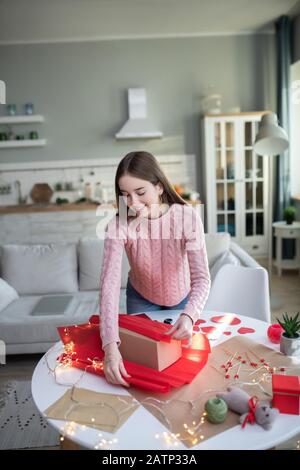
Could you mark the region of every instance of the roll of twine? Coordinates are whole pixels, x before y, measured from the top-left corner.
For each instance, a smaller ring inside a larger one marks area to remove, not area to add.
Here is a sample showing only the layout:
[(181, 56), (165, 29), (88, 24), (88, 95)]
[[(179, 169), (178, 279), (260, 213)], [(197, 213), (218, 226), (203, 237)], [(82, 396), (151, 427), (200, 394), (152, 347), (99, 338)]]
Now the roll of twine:
[(226, 403), (223, 399), (217, 397), (213, 397), (213, 398), (207, 400), (205, 404), (205, 410), (207, 414), (207, 418), (211, 423), (218, 424), (223, 422), (226, 418), (228, 410), (228, 407)]

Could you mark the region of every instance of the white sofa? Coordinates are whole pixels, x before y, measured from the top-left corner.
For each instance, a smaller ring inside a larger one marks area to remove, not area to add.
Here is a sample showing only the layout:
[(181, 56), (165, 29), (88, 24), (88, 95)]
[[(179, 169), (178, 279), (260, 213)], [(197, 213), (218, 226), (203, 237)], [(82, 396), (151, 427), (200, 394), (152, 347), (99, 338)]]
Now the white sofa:
[[(79, 324), (84, 322), (93, 314), (98, 312), (99, 285), (101, 264), (103, 253), (103, 240), (84, 237), (76, 244), (18, 245), (3, 245), (0, 249), (0, 298), (0, 340), (4, 341), (7, 354), (32, 353), (41, 353), (49, 349), (58, 339), (57, 325)], [(224, 265), (237, 266), (245, 266), (251, 270), (263, 269), (248, 254), (232, 241), (228, 233), (206, 234), (206, 244), (213, 287), (217, 275)], [(63, 294), (72, 292), (73, 298), (62, 315), (31, 316), (32, 310), (40, 298), (45, 295)], [(126, 312), (126, 288), (129, 266), (125, 252), (123, 258), (120, 303), (120, 312)], [(213, 310), (214, 300), (210, 295), (208, 303)]]

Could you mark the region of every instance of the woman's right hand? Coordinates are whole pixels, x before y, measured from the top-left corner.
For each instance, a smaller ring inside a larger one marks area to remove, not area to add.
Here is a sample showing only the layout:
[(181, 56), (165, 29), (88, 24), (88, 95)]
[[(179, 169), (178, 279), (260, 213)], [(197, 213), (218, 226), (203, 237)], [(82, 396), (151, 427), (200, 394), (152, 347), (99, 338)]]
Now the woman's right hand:
[(125, 368), (123, 362), (123, 360), (118, 348), (117, 343), (110, 343), (104, 347), (105, 354), (104, 363), (104, 372), (106, 379), (109, 383), (123, 385), (129, 388), (129, 384), (123, 379), (122, 375), (125, 377), (130, 377)]

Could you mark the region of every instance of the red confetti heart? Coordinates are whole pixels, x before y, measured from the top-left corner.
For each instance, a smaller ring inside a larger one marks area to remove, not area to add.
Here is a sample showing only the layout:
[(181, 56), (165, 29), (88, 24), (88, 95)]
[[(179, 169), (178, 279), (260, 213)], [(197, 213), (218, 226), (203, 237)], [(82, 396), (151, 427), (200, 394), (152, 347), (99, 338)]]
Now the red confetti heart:
[(235, 316), (234, 318), (232, 315), (224, 315), (222, 316), (216, 316), (211, 318), (211, 321), (217, 323), (225, 323), (229, 325), (236, 325), (242, 322), (241, 321), (238, 317)]
[(198, 324), (206, 323), (206, 320), (202, 319), (198, 319), (195, 323), (195, 325), (200, 325)]
[(208, 336), (207, 337), (207, 338), (212, 340), (217, 339), (221, 336), (222, 332), (221, 330), (220, 332), (218, 327), (210, 326), (206, 326), (208, 327), (201, 327), (201, 331)]
[(213, 326), (209, 326), (205, 327), (201, 327), (201, 330), (205, 333), (213, 333), (217, 331), (217, 328)]
[(241, 334), (254, 333), (255, 331), (255, 329), (246, 327), (242, 327), (238, 329), (238, 333)]
[(226, 331), (222, 334), (227, 335), (228, 335), (228, 336), (232, 334), (230, 331)]
[(193, 331), (198, 332), (200, 331), (200, 327), (195, 325), (193, 328)]

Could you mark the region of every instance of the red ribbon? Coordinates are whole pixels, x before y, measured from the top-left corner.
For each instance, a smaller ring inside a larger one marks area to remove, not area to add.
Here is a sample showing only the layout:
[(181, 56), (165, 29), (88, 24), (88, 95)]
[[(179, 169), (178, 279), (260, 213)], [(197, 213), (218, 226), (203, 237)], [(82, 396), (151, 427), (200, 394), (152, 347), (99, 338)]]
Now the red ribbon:
[(255, 412), (258, 402), (258, 398), (255, 396), (254, 396), (250, 398), (248, 402), (249, 410), (242, 424), (242, 428), (244, 428), (248, 422), (253, 425), (255, 422)]

